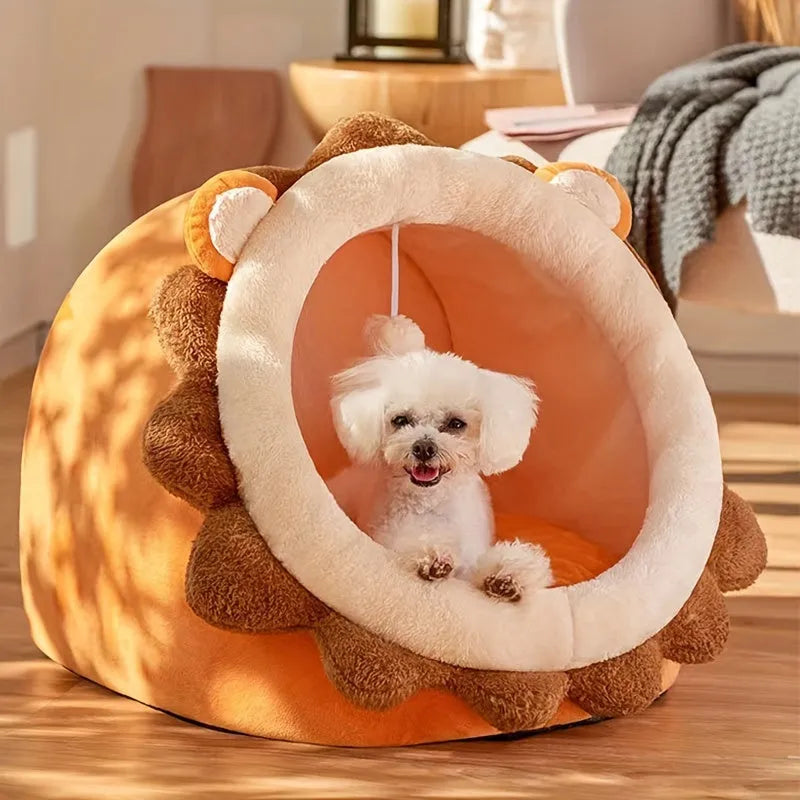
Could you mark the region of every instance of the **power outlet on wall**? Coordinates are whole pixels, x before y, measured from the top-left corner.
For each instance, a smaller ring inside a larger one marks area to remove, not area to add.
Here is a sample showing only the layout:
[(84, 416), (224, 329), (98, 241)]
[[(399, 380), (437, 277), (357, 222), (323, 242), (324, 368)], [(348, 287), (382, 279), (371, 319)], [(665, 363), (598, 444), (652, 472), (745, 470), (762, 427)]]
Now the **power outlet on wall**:
[(37, 224), (38, 142), (36, 129), (29, 126), (12, 132), (6, 137), (4, 176), (5, 241), (8, 248), (19, 248), (35, 240), (37, 233)]

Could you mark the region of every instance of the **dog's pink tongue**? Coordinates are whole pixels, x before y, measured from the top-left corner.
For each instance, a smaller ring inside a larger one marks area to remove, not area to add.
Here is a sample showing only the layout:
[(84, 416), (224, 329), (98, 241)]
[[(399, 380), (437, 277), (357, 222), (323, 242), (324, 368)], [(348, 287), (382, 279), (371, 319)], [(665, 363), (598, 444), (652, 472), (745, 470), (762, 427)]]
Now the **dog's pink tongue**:
[(425, 482), (433, 480), (438, 476), (439, 472), (438, 468), (423, 464), (416, 464), (412, 469), (412, 475), (416, 480)]

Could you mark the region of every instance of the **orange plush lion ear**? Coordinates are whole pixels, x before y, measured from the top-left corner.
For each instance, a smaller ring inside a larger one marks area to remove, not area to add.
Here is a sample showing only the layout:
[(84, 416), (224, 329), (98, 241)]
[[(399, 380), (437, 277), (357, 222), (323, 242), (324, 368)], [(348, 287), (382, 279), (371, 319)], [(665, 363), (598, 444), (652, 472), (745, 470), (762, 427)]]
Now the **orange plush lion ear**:
[(242, 170), (233, 170), (218, 174), (202, 185), (190, 200), (185, 219), (184, 234), (186, 245), (196, 266), (211, 277), (227, 282), (233, 273), (233, 269), (246, 243), (258, 224), (267, 214), (277, 198), (277, 189), (270, 181), (253, 173)]
[(632, 212), (630, 200), (618, 180), (611, 174), (599, 168), (587, 164), (574, 162), (555, 162), (538, 168), (534, 174), (538, 178), (546, 181), (562, 189), (583, 205), (591, 210), (620, 238), (624, 240), (629, 234), (632, 221)]

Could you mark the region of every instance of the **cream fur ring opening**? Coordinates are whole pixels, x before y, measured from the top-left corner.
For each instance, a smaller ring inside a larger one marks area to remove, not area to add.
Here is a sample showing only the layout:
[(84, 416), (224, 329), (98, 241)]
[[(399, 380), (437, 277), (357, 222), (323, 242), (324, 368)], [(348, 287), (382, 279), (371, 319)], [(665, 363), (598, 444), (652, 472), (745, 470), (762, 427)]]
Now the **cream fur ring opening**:
[[(510, 163), (436, 147), (404, 145), (367, 149), (337, 157), (313, 169), (285, 192), (258, 224), (243, 248), (228, 285), (220, 322), (217, 349), (219, 405), (223, 436), (239, 476), (239, 489), (246, 508), (275, 556), (315, 596), (353, 622), (418, 654), (465, 667), (522, 671), (548, 671), (578, 668), (631, 650), (667, 625), (690, 596), (709, 556), (720, 515), (722, 479), (715, 419), (704, 383), (664, 301), (623, 242), (608, 229), (617, 219), (605, 209), (606, 223), (565, 192)], [(323, 266), (349, 241), (396, 223), (406, 226), (442, 226), (493, 240), (516, 255), (518, 261), (578, 304), (621, 365), (643, 431), (649, 492), (639, 534), (617, 563), (593, 580), (539, 591), (518, 605), (495, 604), (458, 579), (431, 586), (403, 570), (390, 554), (351, 523), (329, 493), (308, 450), (296, 415), (292, 375), (295, 334), (307, 297)]]

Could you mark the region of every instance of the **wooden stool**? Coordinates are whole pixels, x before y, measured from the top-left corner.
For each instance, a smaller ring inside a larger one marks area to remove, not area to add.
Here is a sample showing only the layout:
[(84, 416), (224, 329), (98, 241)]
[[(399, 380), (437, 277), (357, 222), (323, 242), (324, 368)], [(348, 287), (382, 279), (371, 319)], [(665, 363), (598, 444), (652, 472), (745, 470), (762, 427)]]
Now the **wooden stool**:
[(312, 135), (318, 140), (342, 117), (365, 111), (376, 111), (404, 121), (440, 144), (457, 147), (485, 131), (484, 113), (487, 108), (560, 104), (565, 102), (559, 71), (480, 71), (471, 65), (423, 64), (416, 63), (338, 62), (331, 60), (312, 60), (291, 63), (289, 73), (293, 93), (306, 118)]

